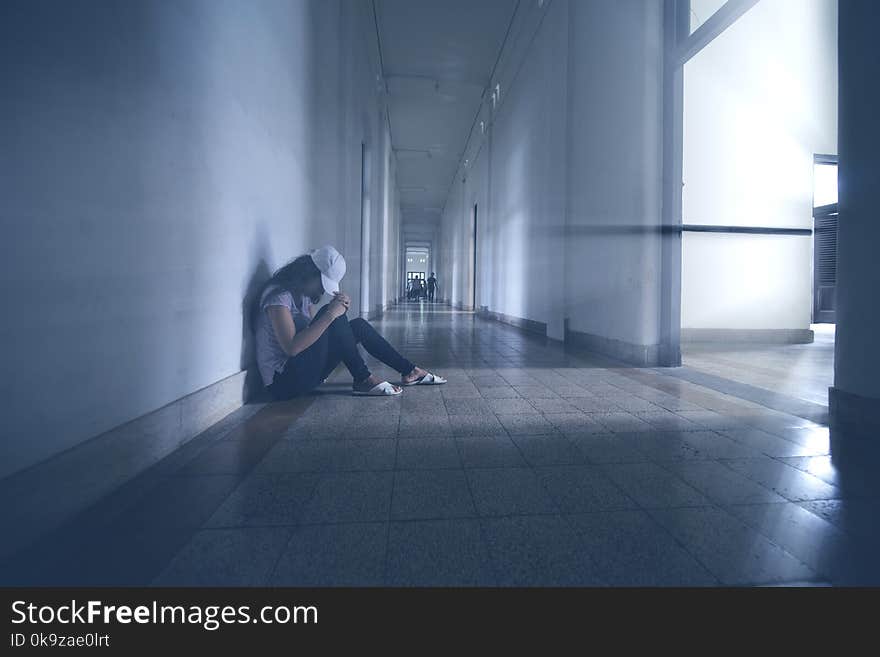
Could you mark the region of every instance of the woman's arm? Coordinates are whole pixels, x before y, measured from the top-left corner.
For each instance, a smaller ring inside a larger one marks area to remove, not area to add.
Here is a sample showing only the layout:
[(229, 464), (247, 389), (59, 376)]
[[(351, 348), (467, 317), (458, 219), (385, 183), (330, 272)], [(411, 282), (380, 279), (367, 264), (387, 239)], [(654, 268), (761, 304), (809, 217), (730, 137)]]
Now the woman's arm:
[(324, 312), (322, 316), (311, 322), (309, 326), (298, 333), (288, 307), (277, 305), (267, 306), (266, 311), (269, 315), (278, 343), (289, 356), (294, 356), (311, 346), (323, 333), (336, 317), (330, 312)]

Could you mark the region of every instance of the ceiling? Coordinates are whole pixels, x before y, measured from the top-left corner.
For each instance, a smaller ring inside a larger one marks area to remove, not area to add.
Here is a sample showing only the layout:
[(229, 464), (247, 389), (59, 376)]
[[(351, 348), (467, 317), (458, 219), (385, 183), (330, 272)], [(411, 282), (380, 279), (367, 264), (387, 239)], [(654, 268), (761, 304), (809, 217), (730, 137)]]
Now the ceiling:
[(384, 72), (389, 93), (389, 110), (393, 145), (398, 162), (397, 179), (400, 190), (404, 233), (410, 239), (428, 239), (437, 224), (474, 120), (517, 4), (517, 0), (374, 0)]

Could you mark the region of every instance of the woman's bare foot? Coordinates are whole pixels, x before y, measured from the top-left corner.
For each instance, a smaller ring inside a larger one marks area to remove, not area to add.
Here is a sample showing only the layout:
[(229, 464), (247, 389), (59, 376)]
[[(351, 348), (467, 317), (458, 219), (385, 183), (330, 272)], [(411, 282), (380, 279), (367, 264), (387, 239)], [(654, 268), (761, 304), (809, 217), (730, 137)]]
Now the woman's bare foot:
[(418, 379), (422, 377), (427, 373), (426, 370), (420, 368), (416, 366), (411, 372), (402, 378), (404, 383), (409, 383)]
[[(371, 389), (382, 382), (382, 380), (376, 376), (371, 374), (368, 378), (363, 381), (354, 383), (353, 390), (365, 392)], [(398, 386), (392, 384), (396, 392), (402, 389)]]

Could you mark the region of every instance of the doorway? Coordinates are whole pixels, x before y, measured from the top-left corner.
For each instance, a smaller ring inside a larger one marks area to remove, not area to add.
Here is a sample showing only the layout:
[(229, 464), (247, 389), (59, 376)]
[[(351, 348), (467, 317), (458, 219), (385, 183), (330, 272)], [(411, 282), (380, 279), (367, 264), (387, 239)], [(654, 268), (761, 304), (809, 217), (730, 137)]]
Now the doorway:
[(835, 323), (835, 311), (837, 252), (838, 202), (837, 155), (814, 155), (813, 232), (813, 324)]
[(424, 271), (408, 271), (406, 276), (407, 280), (407, 296), (408, 300), (420, 300), (427, 295), (426, 278)]
[(407, 246), (405, 254), (406, 299), (411, 300), (421, 300), (427, 297), (427, 289), (426, 282), (429, 269), (429, 260), (430, 256), (429, 247), (425, 246)]
[(367, 316), (369, 309), (369, 278), (370, 274), (369, 267), (370, 239), (370, 181), (369, 160), (365, 142), (361, 142), (361, 247), (360, 254), (361, 260), (360, 265), (360, 316)]
[(477, 252), (478, 210), (478, 204), (474, 203), (472, 214), (472, 251), (471, 274), (470, 309), (476, 310), (477, 296)]

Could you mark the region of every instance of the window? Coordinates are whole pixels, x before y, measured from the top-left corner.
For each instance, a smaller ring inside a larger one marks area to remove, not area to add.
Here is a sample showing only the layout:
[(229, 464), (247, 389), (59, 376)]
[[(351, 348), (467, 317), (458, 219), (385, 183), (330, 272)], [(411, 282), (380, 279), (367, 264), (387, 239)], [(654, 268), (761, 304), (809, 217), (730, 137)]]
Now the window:
[(832, 156), (815, 156), (814, 161), (814, 184), (813, 207), (819, 207), (834, 204), (838, 202), (838, 166), (835, 158), (831, 161)]

